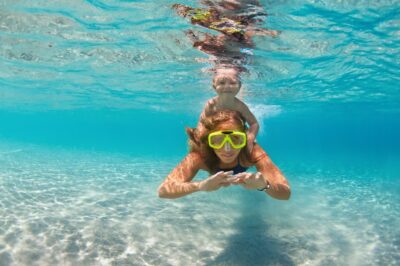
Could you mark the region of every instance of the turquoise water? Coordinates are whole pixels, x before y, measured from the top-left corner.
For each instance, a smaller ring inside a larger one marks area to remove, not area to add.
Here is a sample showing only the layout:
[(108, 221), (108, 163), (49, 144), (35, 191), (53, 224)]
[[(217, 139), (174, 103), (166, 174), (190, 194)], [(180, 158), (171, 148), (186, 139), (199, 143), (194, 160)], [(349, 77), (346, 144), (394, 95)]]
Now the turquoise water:
[[(162, 200), (157, 197), (157, 187), (187, 152), (184, 126), (195, 126), (205, 101), (213, 96), (208, 69), (212, 66), (207, 55), (194, 49), (184, 33), (186, 29), (203, 30), (176, 16), (169, 7), (174, 1), (16, 1), (0, 0), (0, 265), (398, 265), (400, 261), (400, 111), (399, 68), (400, 48), (400, 9), (398, 1), (305, 1), (262, 1), (262, 6), (269, 15), (264, 26), (282, 31), (278, 38), (255, 37), (256, 46), (246, 65), (249, 72), (242, 77), (244, 85), (239, 95), (249, 106), (262, 125), (258, 140), (291, 183), (292, 195), (290, 201), (276, 201), (257, 192), (231, 187), (212, 193), (196, 193), (177, 200)], [(186, 1), (187, 5), (198, 6), (197, 1)], [(195, 180), (208, 176), (202, 171)]]

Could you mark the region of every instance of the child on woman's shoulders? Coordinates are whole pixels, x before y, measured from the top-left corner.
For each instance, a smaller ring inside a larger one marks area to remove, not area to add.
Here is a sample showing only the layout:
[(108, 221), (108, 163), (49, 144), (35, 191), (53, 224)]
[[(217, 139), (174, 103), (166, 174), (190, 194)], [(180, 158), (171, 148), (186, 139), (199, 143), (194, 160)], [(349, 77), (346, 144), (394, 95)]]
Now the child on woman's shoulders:
[(250, 153), (253, 147), (255, 139), (259, 129), (259, 125), (255, 117), (246, 104), (236, 97), (241, 87), (241, 83), (238, 72), (235, 68), (223, 68), (221, 69), (217, 69), (213, 79), (213, 87), (218, 95), (212, 99), (208, 100), (198, 122), (197, 129), (199, 132), (195, 133), (194, 139), (199, 139), (195, 136), (203, 135), (199, 133), (206, 129), (203, 123), (204, 119), (213, 115), (219, 111), (226, 109), (238, 111), (249, 126), (247, 133), (247, 151)]

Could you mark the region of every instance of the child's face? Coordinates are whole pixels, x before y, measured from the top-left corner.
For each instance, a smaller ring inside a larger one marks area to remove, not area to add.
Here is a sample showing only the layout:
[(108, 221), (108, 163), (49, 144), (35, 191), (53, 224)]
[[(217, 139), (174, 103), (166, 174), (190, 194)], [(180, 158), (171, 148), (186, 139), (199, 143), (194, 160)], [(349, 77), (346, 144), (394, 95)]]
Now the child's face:
[(231, 94), (234, 96), (239, 92), (240, 88), (240, 82), (237, 76), (236, 75), (228, 74), (218, 74), (214, 79), (213, 85), (218, 95), (227, 94)]

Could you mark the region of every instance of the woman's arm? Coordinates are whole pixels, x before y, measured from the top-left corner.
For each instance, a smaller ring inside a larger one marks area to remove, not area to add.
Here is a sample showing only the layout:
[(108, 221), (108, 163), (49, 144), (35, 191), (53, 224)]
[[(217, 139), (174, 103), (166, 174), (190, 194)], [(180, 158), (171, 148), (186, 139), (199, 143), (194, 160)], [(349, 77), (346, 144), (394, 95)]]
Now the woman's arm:
[(164, 198), (171, 198), (171, 199), (185, 196), (194, 192), (201, 191), (214, 191), (230, 185), (233, 171), (226, 172), (222, 171), (210, 176), (202, 181), (196, 182), (191, 181), (200, 169), (205, 169), (202, 157), (198, 154), (194, 152), (191, 152), (183, 159), (177, 167), (172, 171), (161, 185), (158, 190), (159, 197)]
[(164, 198), (177, 198), (185, 196), (194, 192), (200, 191), (199, 186), (200, 182), (191, 182), (191, 181), (197, 173), (200, 168), (201, 158), (197, 153), (191, 152), (179, 163), (167, 177), (163, 183), (159, 186), (158, 193), (159, 197)]
[(252, 153), (252, 157), (254, 158), (256, 168), (262, 175), (265, 182), (265, 187), (269, 182), (270, 188), (266, 190), (269, 195), (277, 199), (286, 200), (290, 198), (291, 191), (288, 182), (282, 173), (276, 165), (272, 161), (265, 151), (258, 145), (255, 145)]

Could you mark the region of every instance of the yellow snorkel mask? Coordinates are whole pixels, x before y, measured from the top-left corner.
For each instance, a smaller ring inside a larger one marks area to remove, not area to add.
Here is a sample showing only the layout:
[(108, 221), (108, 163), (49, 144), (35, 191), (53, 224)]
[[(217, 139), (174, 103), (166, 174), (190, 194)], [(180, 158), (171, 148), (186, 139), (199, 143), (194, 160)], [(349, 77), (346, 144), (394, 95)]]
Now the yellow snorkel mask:
[(208, 143), (210, 147), (214, 149), (218, 149), (222, 148), (225, 144), (227, 141), (231, 146), (232, 148), (237, 149), (243, 148), (246, 144), (246, 142), (247, 138), (245, 133), (240, 131), (232, 130), (223, 130), (221, 131), (217, 131), (209, 134), (208, 137)]

